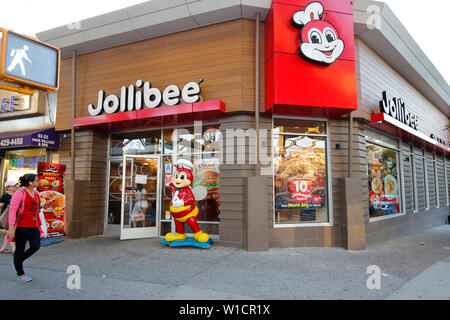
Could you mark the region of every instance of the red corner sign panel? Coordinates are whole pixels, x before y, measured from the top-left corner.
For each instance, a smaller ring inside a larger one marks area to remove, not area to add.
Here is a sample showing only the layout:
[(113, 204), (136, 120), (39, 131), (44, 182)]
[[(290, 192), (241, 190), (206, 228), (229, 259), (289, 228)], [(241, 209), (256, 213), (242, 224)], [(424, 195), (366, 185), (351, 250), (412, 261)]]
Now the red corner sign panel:
[(357, 97), (352, 0), (274, 0), (266, 24), (265, 70), (266, 74), (266, 110), (272, 113), (313, 117), (326, 117), (331, 118), (338, 117), (357, 109)]

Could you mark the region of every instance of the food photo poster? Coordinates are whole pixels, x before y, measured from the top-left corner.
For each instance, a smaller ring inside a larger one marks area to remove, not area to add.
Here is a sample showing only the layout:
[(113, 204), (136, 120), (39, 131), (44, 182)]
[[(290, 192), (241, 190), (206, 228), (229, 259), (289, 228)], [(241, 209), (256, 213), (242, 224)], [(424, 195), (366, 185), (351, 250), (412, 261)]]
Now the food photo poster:
[(41, 202), (41, 206), (43, 210), (47, 228), (47, 237), (56, 237), (65, 235), (65, 201), (64, 186), (66, 167), (65, 165), (42, 162), (38, 162), (37, 172), (39, 180), (39, 184), (38, 191), (40, 192)]

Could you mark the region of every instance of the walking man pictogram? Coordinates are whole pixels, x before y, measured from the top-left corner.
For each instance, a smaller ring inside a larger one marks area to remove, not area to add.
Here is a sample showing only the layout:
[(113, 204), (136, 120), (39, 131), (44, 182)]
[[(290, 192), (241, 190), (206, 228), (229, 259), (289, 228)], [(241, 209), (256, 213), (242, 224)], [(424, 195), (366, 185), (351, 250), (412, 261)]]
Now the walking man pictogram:
[(9, 73), (10, 72), (14, 69), (15, 69), (17, 65), (19, 65), (23, 76), (26, 76), (26, 72), (24, 64), (23, 59), (27, 60), (29, 63), (33, 63), (32, 62), (29, 58), (26, 53), (29, 49), (29, 48), (26, 44), (25, 46), (24, 44), (23, 49), (13, 49), (11, 52), (11, 57), (14, 57), (11, 62), (7, 69)]

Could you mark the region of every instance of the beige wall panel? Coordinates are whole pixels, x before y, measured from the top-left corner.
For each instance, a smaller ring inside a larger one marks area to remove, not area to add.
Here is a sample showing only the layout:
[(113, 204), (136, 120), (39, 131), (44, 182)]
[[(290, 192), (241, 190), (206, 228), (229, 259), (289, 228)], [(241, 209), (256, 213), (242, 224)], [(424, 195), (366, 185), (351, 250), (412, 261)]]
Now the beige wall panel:
[(392, 67), (361, 39), (357, 36), (355, 40), (357, 62), (358, 82), (358, 110), (354, 112), (354, 116), (364, 118), (370, 121), (370, 114), (375, 113), (382, 98), (382, 92), (386, 90), (389, 96), (402, 98), (410, 112), (419, 116), (419, 131), (429, 136), (432, 133), (443, 138), (450, 140), (450, 132), (444, 130), (448, 122), (447, 117), (416, 89), (412, 84), (407, 81)]

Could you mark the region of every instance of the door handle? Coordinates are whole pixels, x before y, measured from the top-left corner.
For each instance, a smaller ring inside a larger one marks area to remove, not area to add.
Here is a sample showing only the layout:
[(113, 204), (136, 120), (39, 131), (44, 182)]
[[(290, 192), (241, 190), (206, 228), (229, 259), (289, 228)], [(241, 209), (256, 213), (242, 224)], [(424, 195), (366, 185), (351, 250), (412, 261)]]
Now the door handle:
[(125, 195), (124, 204), (127, 204), (128, 202), (128, 195), (126, 192)]

